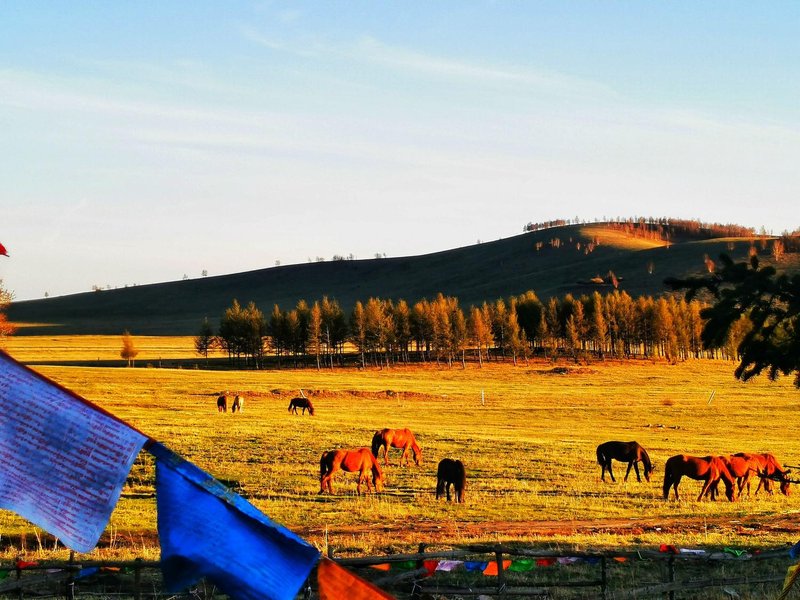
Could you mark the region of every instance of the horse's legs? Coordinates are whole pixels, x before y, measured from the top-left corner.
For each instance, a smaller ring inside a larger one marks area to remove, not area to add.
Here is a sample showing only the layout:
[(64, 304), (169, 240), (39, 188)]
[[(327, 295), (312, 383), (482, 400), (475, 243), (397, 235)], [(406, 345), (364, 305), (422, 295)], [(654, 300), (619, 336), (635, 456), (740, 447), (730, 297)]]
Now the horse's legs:
[[(639, 470), (638, 465), (638, 461), (634, 461), (631, 463), (633, 466), (633, 468), (637, 477), (637, 481), (641, 483), (640, 471)], [(628, 470), (630, 471), (630, 465)]]
[(614, 477), (612, 466), (612, 460), (608, 458), (607, 465), (607, 469), (612, 481), (612, 482), (616, 482), (615, 475)]
[[(629, 476), (631, 470), (635, 465), (635, 461), (629, 461), (623, 481), (626, 482)], [(638, 478), (638, 466), (636, 469), (637, 476)]]
[(453, 483), (447, 480), (446, 485), (446, 498), (448, 502), (451, 501), (451, 494), (450, 490)]
[[(702, 500), (703, 497), (708, 493), (714, 483), (718, 484), (719, 478), (718, 474), (715, 478), (711, 473), (709, 475), (705, 482), (697, 499), (698, 502)], [(716, 493), (713, 497), (715, 498)]]

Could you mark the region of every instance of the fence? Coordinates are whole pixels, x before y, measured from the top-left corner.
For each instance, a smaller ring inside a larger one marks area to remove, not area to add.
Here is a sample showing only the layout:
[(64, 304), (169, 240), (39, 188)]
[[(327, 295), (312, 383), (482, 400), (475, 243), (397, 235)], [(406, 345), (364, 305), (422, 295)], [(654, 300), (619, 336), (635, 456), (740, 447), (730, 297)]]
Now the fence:
[[(329, 550), (330, 557), (400, 599), (492, 597), (497, 598), (521, 597), (598, 598), (613, 600), (660, 597), (672, 600), (683, 597), (700, 598), (703, 590), (715, 588), (713, 597), (719, 597), (719, 588), (730, 598), (776, 598), (779, 594), (788, 568), (793, 562), (785, 548), (750, 553), (733, 550), (713, 552), (662, 547), (661, 551), (613, 552), (564, 552), (498, 545), (472, 545), (431, 552), (424, 543), (416, 553), (339, 559)], [(116, 597), (137, 600), (184, 597), (199, 600), (223, 596), (213, 585), (202, 582), (181, 594), (166, 594), (162, 589), (159, 563), (155, 561), (71, 561), (30, 563), (20, 560), (10, 566), (0, 565), (0, 597), (21, 600), (26, 596), (65, 598), (69, 600), (99, 594), (106, 598)], [(300, 596), (306, 600), (317, 598), (316, 577), (312, 575)]]

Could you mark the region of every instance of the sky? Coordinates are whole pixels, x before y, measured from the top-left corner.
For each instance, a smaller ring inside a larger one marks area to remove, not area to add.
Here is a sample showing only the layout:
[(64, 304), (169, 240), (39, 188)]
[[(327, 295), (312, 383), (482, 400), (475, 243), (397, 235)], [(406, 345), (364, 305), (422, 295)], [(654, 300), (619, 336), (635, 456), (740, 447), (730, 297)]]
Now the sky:
[(748, 226), (776, 233), (800, 228), (800, 4), (793, 2), (540, 2), (443, 0), (438, 2), (120, 1), (11, 0), (0, 3), (0, 241), (11, 256), (0, 256), (0, 279), (17, 300), (225, 274), (351, 255), (360, 260), (423, 254), (518, 235), (527, 222), (645, 216), (687, 218)]

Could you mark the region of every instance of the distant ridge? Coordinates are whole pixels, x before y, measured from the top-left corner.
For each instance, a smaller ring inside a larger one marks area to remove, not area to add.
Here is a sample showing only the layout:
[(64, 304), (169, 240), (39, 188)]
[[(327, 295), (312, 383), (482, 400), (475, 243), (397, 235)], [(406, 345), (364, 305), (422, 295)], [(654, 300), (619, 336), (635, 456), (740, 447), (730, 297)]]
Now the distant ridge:
[[(377, 297), (415, 301), (441, 293), (457, 297), (462, 307), (532, 290), (542, 299), (557, 296), (612, 291), (613, 282), (633, 296), (666, 294), (663, 279), (705, 272), (707, 261), (727, 252), (736, 260), (744, 260), (755, 242), (766, 262), (769, 258), (768, 240), (745, 237), (694, 239), (690, 236), (671, 236), (670, 241), (646, 236), (616, 224), (593, 223), (550, 227), (499, 240), (418, 256), (361, 260), (341, 260), (275, 267), (227, 275), (76, 294), (46, 299), (16, 302), (9, 307), (8, 316), (13, 322), (38, 324), (20, 329), (17, 335), (44, 334), (120, 334), (124, 329), (139, 335), (196, 335), (204, 316), (215, 326), (235, 298), (244, 306), (252, 300), (267, 315), (276, 303), (283, 309), (292, 309), (301, 298), (311, 303), (325, 295), (336, 299), (347, 313), (356, 301)], [(798, 270), (798, 255), (787, 255), (781, 268)]]

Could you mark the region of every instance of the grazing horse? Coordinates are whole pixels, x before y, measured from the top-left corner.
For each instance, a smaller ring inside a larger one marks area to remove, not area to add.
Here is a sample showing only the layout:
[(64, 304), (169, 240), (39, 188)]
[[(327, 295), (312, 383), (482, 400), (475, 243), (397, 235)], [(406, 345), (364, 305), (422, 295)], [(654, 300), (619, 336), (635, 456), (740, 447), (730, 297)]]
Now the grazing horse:
[(291, 399), (288, 408), (288, 412), (298, 414), (297, 408), (301, 408), (302, 410), (301, 414), (305, 414), (306, 409), (312, 417), (314, 414), (314, 408), (310, 400), (306, 398), (302, 397), (296, 397)]
[(357, 485), (357, 493), (361, 494), (361, 483), (366, 483), (367, 491), (371, 491), (370, 478), (370, 471), (372, 475), (372, 483), (376, 492), (381, 491), (384, 483), (384, 476), (379, 464), (368, 448), (361, 448), (353, 450), (340, 449), (323, 452), (320, 461), (320, 495), (326, 491), (333, 494), (331, 480), (334, 474), (340, 469), (349, 472), (359, 472), (359, 477)]
[(409, 460), (409, 449), (413, 452), (415, 464), (420, 465), (422, 462), (422, 452), (411, 430), (407, 429), (390, 429), (386, 428), (376, 432), (373, 437), (372, 442), (372, 453), (377, 459), (382, 446), (384, 449), (384, 464), (388, 466), (388, 451), (389, 447), (402, 448), (403, 450), (400, 460), (401, 467), (404, 459), (408, 465)]
[(450, 486), (453, 485), (456, 502), (463, 503), (466, 484), (466, 477), (464, 465), (460, 460), (454, 460), (449, 458), (445, 458), (440, 461), (437, 468), (437, 476), (436, 497), (437, 501), (445, 492), (447, 501), (451, 500)]
[(217, 400), (217, 406), (218, 412), (227, 412), (227, 396), (225, 395), (220, 395)]
[[(788, 477), (790, 470), (784, 469), (772, 453), (767, 453), (758, 454), (741, 452), (734, 455), (738, 457), (749, 458), (754, 462), (754, 470), (760, 478), (759, 484), (756, 489), (755, 494), (763, 487), (767, 493), (772, 494), (771, 481), (780, 481), (779, 490), (786, 496), (790, 495), (790, 481)], [(749, 481), (748, 483), (748, 494), (749, 492)]]
[(645, 479), (649, 482), (653, 466), (646, 450), (639, 444), (635, 441), (626, 442), (616, 441), (609, 441), (599, 445), (596, 451), (597, 461), (601, 466), (601, 480), (605, 482), (605, 474), (607, 470), (612, 481), (616, 482), (612, 468), (612, 460), (629, 463), (627, 469), (624, 479), (626, 482), (632, 468), (634, 469), (637, 477), (637, 481), (641, 482), (640, 471), (639, 473), (638, 462), (642, 462)]
[(680, 501), (678, 493), (678, 485), (683, 476), (698, 480), (705, 481), (697, 500), (700, 501), (707, 494), (712, 485), (721, 479), (725, 486), (727, 500), (732, 501), (736, 500), (735, 489), (735, 481), (725, 464), (719, 456), (698, 457), (686, 455), (677, 455), (670, 458), (666, 461), (664, 473), (663, 494), (664, 500), (668, 500), (670, 487), (674, 488), (675, 499)]
[(243, 409), (244, 402), (244, 398), (237, 394), (234, 398), (231, 408), (231, 412), (234, 413), (238, 411), (241, 412)]

